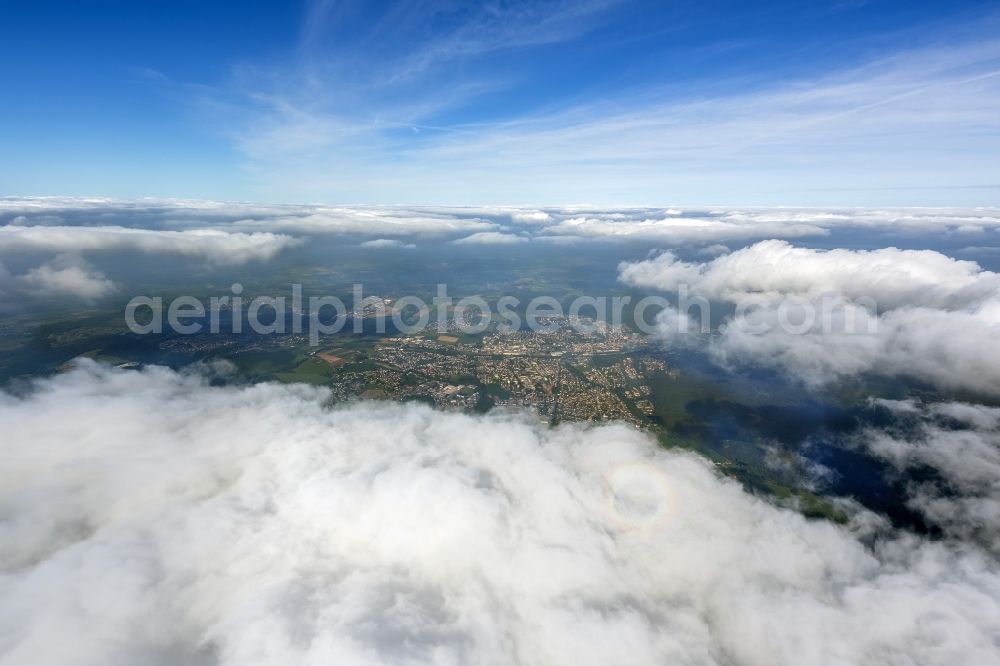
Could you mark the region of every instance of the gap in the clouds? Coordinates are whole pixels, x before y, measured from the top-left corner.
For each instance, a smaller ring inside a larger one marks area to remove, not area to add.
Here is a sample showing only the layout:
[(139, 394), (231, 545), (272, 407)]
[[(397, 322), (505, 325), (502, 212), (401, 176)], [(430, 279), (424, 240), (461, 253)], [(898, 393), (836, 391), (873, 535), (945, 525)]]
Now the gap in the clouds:
[[(669, 433), (668, 442), (680, 442), (724, 463), (723, 468), (751, 490), (766, 496), (782, 498), (794, 497), (805, 514), (843, 520), (842, 511), (822, 501), (812, 503), (813, 497), (849, 498), (886, 517), (896, 526), (932, 536), (937, 533), (918, 513), (906, 507), (907, 481), (854, 443), (859, 431), (886, 425), (883, 414), (869, 407), (870, 396), (901, 397), (914, 395), (905, 382), (872, 376), (819, 389), (808, 389), (793, 379), (767, 368), (730, 370), (721, 368), (697, 350), (674, 350), (665, 352), (671, 366), (681, 372), (680, 378), (663, 378), (654, 385), (655, 403)], [(915, 394), (931, 400), (934, 393), (930, 388)]]

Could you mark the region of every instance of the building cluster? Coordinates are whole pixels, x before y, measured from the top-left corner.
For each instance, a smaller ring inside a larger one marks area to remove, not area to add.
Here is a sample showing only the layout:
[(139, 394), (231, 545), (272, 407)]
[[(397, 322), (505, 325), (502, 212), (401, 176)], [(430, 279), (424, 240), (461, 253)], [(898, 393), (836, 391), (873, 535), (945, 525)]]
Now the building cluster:
[(495, 407), (533, 410), (545, 422), (622, 420), (642, 426), (654, 412), (646, 374), (667, 371), (664, 362), (650, 356), (642, 339), (628, 332), (593, 320), (580, 322), (583, 326), (570, 326), (567, 317), (543, 322), (551, 330), (502, 332), (496, 330), (480, 336), (459, 338), (434, 332), (425, 335), (395, 336), (377, 340), (364, 354), (364, 364), (349, 364), (336, 373), (334, 394), (345, 398), (377, 395), (398, 400), (423, 400), (444, 408), (472, 410)]

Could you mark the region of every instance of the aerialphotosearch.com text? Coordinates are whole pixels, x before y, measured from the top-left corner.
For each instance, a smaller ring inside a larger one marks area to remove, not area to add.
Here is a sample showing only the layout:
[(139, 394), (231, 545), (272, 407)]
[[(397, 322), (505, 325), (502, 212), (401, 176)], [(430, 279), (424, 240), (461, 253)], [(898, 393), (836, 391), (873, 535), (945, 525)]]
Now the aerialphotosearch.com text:
[[(135, 334), (239, 334), (248, 331), (261, 335), (306, 334), (311, 346), (319, 346), (324, 337), (345, 333), (361, 333), (372, 328), (377, 333), (386, 333), (389, 321), (397, 332), (409, 335), (431, 331), (479, 334), (494, 326), (501, 333), (527, 330), (547, 334), (567, 325), (582, 334), (591, 334), (603, 326), (630, 325), (644, 334), (711, 334), (713, 303), (680, 284), (673, 301), (663, 296), (578, 296), (566, 303), (552, 296), (536, 296), (524, 302), (515, 296), (501, 296), (492, 303), (477, 295), (455, 298), (449, 294), (447, 284), (437, 284), (436, 295), (428, 301), (414, 294), (391, 299), (364, 294), (363, 284), (353, 284), (350, 308), (337, 295), (304, 296), (302, 285), (292, 284), (289, 295), (245, 297), (243, 285), (235, 282), (228, 293), (203, 299), (185, 294), (166, 301), (160, 296), (136, 296), (127, 303), (124, 313), (127, 328)], [(761, 334), (776, 327), (790, 334), (834, 331), (845, 334), (874, 334), (877, 323), (875, 304), (869, 299), (847, 301), (830, 295), (818, 298), (786, 297), (777, 302), (760, 295), (750, 295), (728, 305), (717, 331), (737, 326), (748, 334)]]

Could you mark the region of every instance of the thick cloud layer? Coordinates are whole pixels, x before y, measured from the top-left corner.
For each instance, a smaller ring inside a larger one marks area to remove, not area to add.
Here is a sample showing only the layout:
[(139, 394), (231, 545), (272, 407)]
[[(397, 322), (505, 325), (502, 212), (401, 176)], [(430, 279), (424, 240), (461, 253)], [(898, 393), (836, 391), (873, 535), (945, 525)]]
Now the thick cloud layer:
[(884, 534), (866, 547), (858, 537), (880, 528), (862, 519), (852, 531), (755, 500), (693, 455), (658, 450), (649, 438), (624, 426), (549, 429), (516, 416), (473, 417), (385, 403), (324, 409), (325, 392), (302, 386), (209, 387), (204, 378), (155, 368), (140, 372), (115, 371), (85, 361), (75, 371), (38, 383), (28, 396), (0, 398), (0, 421), (5, 424), (0, 478), (0, 664), (94, 664), (611, 664), (985, 664), (1000, 661), (1000, 578), (990, 557), (973, 547)]
[[(722, 332), (709, 341), (709, 350), (721, 363), (759, 363), (782, 368), (813, 385), (864, 372), (910, 375), (946, 388), (1000, 395), (1000, 351), (994, 342), (1000, 338), (1000, 275), (982, 269), (974, 262), (956, 260), (937, 252), (890, 248), (872, 251), (838, 250), (822, 251), (795, 247), (784, 241), (768, 240), (703, 263), (682, 262), (670, 253), (620, 267), (620, 280), (635, 286), (668, 291), (683, 291), (695, 296), (737, 304), (737, 312)], [(689, 336), (690, 320), (668, 313), (661, 318), (661, 331), (677, 341)]]

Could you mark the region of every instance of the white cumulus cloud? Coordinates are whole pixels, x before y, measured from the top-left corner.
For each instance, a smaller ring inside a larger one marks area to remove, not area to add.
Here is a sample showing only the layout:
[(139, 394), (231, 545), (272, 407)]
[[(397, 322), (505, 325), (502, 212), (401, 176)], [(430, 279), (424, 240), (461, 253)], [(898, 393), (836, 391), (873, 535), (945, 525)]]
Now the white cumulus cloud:
[(747, 296), (762, 296), (769, 300), (779, 300), (789, 295), (811, 297), (832, 294), (851, 299), (871, 298), (883, 309), (893, 309), (907, 305), (954, 309), (977, 304), (1000, 295), (1000, 274), (982, 270), (976, 262), (957, 260), (935, 251), (888, 248), (868, 251), (843, 249), (825, 251), (796, 247), (785, 241), (769, 239), (705, 263), (679, 261), (668, 252), (646, 261), (622, 265), (620, 278), (632, 285), (674, 291), (683, 283), (697, 293), (711, 298), (734, 301)]
[[(779, 367), (812, 384), (867, 372), (908, 375), (951, 389), (964, 389), (991, 394), (1000, 394), (1000, 353), (993, 341), (1000, 339), (1000, 275), (983, 269), (974, 262), (957, 260), (937, 252), (890, 248), (868, 251), (839, 249), (824, 251), (795, 247), (784, 241), (770, 239), (706, 262), (682, 262), (669, 252), (645, 261), (621, 264), (620, 277), (626, 284), (671, 292), (684, 290), (702, 298), (738, 304), (736, 313), (722, 333), (711, 338), (708, 349), (721, 363), (752, 363)], [(664, 334), (686, 336), (690, 320), (669, 314), (662, 319)]]
[(361, 247), (379, 249), (391, 248), (400, 249), (414, 249), (417, 245), (410, 243), (405, 243), (402, 241), (395, 239), (385, 239), (381, 238), (362, 242), (358, 245)]
[(18, 282), (30, 293), (45, 296), (74, 296), (88, 301), (102, 298), (118, 291), (118, 286), (113, 281), (78, 257), (70, 255), (62, 255), (53, 260), (30, 270), (18, 278)]

